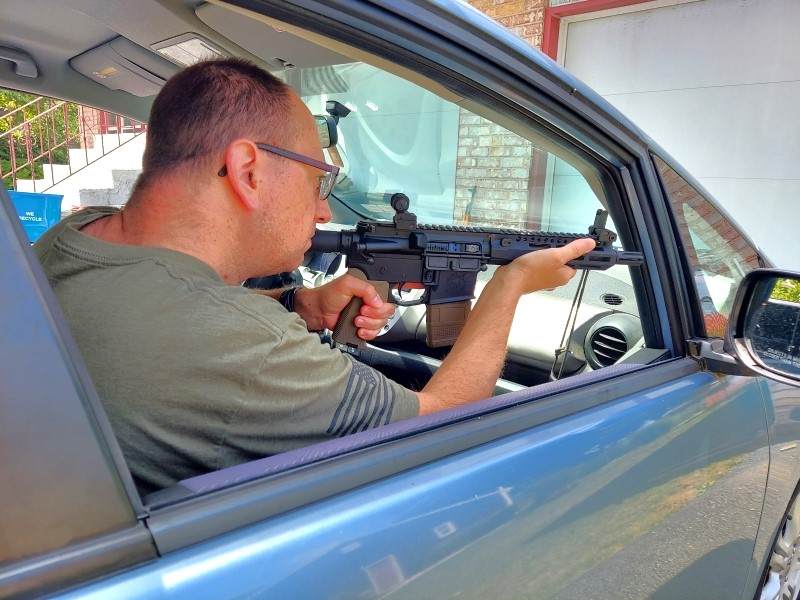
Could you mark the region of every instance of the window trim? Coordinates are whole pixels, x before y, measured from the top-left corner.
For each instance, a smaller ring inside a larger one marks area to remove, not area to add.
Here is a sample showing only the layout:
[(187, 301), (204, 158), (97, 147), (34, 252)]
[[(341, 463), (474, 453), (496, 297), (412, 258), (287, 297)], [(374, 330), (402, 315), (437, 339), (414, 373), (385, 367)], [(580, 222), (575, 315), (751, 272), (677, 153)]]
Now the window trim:
[(759, 266), (766, 266), (757, 246), (738, 226), (713, 197), (703, 186), (692, 177), (653, 150), (650, 154), (650, 159), (659, 188), (663, 194), (664, 204), (670, 224), (673, 239), (681, 244), (679, 248), (680, 266), (682, 276), (680, 280), (688, 306), (691, 308), (691, 315), (684, 315), (687, 329), (684, 340), (694, 337), (708, 337), (705, 319), (706, 314), (703, 308), (695, 279), (695, 268), (692, 264), (688, 252), (688, 244), (681, 231), (681, 223), (683, 216), (678, 214), (678, 210), (668, 192), (665, 184), (661, 165), (670, 170), (679, 177), (716, 210), (730, 225), (735, 227), (738, 235), (747, 243), (754, 253)]

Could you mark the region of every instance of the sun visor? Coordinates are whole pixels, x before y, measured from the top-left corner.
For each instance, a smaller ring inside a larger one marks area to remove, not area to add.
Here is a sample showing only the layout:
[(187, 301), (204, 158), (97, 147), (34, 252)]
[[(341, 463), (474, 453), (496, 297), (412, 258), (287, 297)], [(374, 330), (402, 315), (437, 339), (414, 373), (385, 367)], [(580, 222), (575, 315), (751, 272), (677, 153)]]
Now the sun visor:
[(179, 67), (146, 48), (140, 46), (123, 37), (119, 37), (71, 59), (70, 64), (74, 70), (110, 89), (121, 90), (140, 97), (156, 95), (168, 78), (178, 71)]
[(339, 54), (329, 49), (286, 31), (275, 25), (253, 18), (234, 9), (221, 5), (208, 3), (200, 6), (195, 10), (197, 17), (214, 30), (232, 40), (251, 53), (263, 60), (274, 68), (282, 69), (289, 65), (300, 68), (317, 67), (354, 62), (353, 59)]

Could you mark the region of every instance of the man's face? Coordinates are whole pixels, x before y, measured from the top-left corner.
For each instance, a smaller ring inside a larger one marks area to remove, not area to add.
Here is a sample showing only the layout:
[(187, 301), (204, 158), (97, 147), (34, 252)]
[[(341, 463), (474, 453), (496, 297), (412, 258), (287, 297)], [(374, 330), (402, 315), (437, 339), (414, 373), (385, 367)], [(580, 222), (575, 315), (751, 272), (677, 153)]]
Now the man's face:
[[(276, 263), (279, 268), (273, 272), (292, 271), (301, 264), (305, 253), (310, 247), (316, 224), (331, 221), (331, 212), (327, 200), (319, 200), (320, 177), (326, 173), (315, 167), (262, 151), (260, 158), (264, 160), (268, 179), (262, 197), (262, 217), (265, 230), (272, 234), (268, 250), (270, 262)], [(275, 143), (283, 148), (312, 159), (325, 161), (315, 122), (312, 115), (299, 98), (292, 94), (291, 118), (298, 133), (295, 139)]]

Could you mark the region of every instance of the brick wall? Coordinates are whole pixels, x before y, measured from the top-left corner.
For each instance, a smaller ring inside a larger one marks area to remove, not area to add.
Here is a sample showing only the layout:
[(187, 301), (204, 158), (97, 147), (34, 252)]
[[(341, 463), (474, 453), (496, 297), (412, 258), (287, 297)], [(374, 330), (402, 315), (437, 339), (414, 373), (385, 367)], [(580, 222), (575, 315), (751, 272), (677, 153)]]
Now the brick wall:
[(546, 5), (546, 0), (467, 0), (472, 6), (480, 10), (500, 23), (520, 37), (541, 50), (544, 22), (544, 12)]
[(85, 106), (79, 106), (79, 126), (81, 130), (80, 143), (82, 148), (86, 148), (90, 149), (94, 148), (94, 135), (100, 132), (100, 111), (94, 108)]
[(529, 188), (532, 144), (528, 141), (481, 117), (463, 110), (460, 115), (459, 140), (456, 175), (455, 220), (467, 224), (471, 222), (492, 224), (499, 227), (532, 228), (528, 218)]
[[(460, 115), (459, 142), (456, 177), (455, 220), (465, 223), (478, 222), (507, 227), (535, 229), (539, 227), (539, 208), (536, 201), (538, 167), (538, 153), (528, 141), (483, 118), (463, 110)], [(468, 0), (472, 5), (536, 47), (541, 48), (546, 0)]]

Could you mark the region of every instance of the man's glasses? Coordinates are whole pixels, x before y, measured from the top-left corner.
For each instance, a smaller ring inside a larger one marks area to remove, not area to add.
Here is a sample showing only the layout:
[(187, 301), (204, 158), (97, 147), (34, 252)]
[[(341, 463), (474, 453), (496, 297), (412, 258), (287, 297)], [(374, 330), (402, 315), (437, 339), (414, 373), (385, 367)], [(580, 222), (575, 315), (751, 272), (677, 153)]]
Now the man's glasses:
[[(263, 143), (255, 143), (256, 147), (262, 150), (276, 154), (290, 159), (319, 169), (325, 171), (325, 175), (320, 176), (319, 200), (324, 200), (328, 198), (334, 186), (339, 171), (339, 167), (332, 165), (283, 149)], [(219, 176), (223, 177), (228, 173), (226, 164), (218, 173)]]

